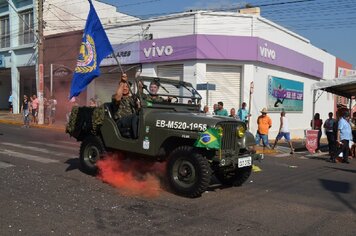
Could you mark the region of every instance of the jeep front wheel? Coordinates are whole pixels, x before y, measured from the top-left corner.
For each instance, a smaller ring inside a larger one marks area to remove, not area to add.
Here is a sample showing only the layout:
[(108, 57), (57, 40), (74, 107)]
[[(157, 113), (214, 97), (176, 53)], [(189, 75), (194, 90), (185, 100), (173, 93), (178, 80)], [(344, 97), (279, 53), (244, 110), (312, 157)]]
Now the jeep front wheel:
[(218, 171), (215, 175), (220, 182), (225, 185), (236, 186), (240, 186), (248, 179), (251, 174), (252, 170), (252, 166), (248, 166), (250, 167), (238, 168), (234, 171), (228, 172)]
[(170, 155), (167, 164), (167, 170), (168, 180), (172, 190), (178, 194), (189, 197), (197, 197), (201, 195), (208, 187), (210, 183), (211, 177), (211, 171), (210, 166), (207, 159), (200, 154), (194, 151), (193, 147), (185, 146), (181, 146), (174, 150)]
[(100, 138), (95, 136), (90, 136), (86, 138), (85, 138), (81, 144), (80, 149), (80, 158), (79, 156), (81, 170), (82, 170), (87, 173), (93, 175), (97, 173), (97, 169), (96, 162), (102, 157), (105, 152), (105, 148)]

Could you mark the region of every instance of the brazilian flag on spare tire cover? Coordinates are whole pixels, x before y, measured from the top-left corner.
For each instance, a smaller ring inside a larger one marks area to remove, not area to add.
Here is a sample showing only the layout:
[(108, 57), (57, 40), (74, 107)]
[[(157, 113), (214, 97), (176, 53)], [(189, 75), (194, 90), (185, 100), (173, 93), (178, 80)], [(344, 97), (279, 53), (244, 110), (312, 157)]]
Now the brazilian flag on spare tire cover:
[(221, 137), (219, 134), (217, 129), (212, 128), (208, 128), (207, 130), (200, 134), (200, 136), (195, 143), (194, 146), (197, 147), (205, 148), (210, 149), (220, 149), (221, 143)]

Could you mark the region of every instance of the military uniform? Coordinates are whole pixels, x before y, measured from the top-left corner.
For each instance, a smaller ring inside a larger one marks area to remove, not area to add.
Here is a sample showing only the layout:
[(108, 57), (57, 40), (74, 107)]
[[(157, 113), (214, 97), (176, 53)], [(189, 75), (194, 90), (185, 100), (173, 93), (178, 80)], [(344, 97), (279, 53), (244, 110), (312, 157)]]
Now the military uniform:
[(116, 102), (117, 109), (116, 110), (113, 118), (116, 120), (120, 119), (126, 116), (128, 116), (136, 112), (135, 111), (134, 106), (135, 108), (134, 101), (131, 96), (125, 96), (127, 97), (122, 97), (120, 101)]
[(154, 96), (148, 95), (147, 96), (145, 99), (146, 101), (151, 102), (163, 102), (165, 101), (162, 97), (158, 96), (152, 97)]

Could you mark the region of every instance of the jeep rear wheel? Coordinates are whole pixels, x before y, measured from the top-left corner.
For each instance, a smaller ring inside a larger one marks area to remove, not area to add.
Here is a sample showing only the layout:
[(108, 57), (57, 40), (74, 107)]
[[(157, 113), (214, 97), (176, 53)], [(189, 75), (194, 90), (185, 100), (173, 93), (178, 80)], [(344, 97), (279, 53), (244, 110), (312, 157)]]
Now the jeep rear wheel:
[(218, 171), (215, 175), (220, 182), (225, 185), (236, 186), (241, 186), (249, 177), (250, 176), (252, 171), (252, 167), (250, 165), (249, 167), (239, 168), (238, 167), (235, 171), (229, 172)]
[(167, 170), (168, 180), (172, 190), (178, 194), (189, 197), (197, 197), (201, 195), (206, 190), (210, 183), (211, 177), (211, 171), (210, 166), (207, 159), (200, 154), (194, 151), (193, 147), (185, 146), (181, 146), (174, 150), (169, 157), (167, 164)]
[(95, 136), (89, 136), (81, 143), (80, 152), (80, 158), (79, 156), (81, 170), (89, 174), (93, 175), (97, 173), (97, 169), (96, 162), (102, 157), (105, 152), (105, 148), (100, 138)]

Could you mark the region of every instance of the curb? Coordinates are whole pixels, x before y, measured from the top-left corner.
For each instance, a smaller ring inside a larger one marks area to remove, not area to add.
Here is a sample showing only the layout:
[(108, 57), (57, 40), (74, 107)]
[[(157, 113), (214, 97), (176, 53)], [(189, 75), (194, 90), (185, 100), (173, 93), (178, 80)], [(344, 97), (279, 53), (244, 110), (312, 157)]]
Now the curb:
[(268, 149), (262, 150), (264, 149), (257, 149), (256, 152), (258, 154), (275, 154), (280, 153), (276, 150)]
[[(33, 124), (29, 126), (32, 128), (50, 129), (53, 130), (60, 132), (65, 132), (65, 126), (61, 127), (56, 127), (47, 125), (43, 125)], [(23, 124), (23, 122), (17, 121), (4, 120), (0, 119), (0, 123), (13, 125), (22, 126)]]

